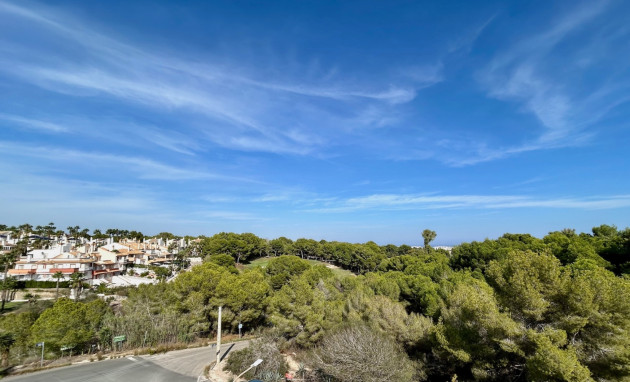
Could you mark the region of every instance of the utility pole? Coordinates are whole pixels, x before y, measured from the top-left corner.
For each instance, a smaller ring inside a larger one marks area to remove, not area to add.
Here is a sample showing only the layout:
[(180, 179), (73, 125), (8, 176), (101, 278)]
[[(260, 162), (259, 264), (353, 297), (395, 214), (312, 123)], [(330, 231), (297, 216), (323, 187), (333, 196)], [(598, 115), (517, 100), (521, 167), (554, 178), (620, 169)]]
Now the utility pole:
[(218, 312), (218, 316), (217, 335), (216, 356), (216, 361), (213, 367), (217, 365), (220, 361), (220, 357), (221, 339), (221, 322), (222, 310), (222, 306), (220, 306)]

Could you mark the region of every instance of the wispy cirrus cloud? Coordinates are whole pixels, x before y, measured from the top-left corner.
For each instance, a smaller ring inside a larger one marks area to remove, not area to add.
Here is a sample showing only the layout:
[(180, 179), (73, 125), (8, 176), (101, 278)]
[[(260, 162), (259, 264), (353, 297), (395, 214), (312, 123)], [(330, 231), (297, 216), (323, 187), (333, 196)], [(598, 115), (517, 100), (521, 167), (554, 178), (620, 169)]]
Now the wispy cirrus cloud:
[(59, 114), (44, 118), (40, 117), (36, 118), (0, 113), (0, 124), (13, 129), (28, 130), (51, 133), (64, 133), (75, 134), (92, 138), (101, 142), (106, 141), (125, 146), (156, 149), (164, 149), (186, 155), (192, 155), (201, 150), (200, 144), (189, 136), (176, 131), (172, 131), (148, 124), (143, 124), (111, 118), (91, 119), (69, 115)]
[[(5, 0), (0, 2), (0, 170), (5, 180), (0, 206), (9, 224), (43, 220), (94, 227), (124, 222), (134, 229), (180, 232), (209, 234), (229, 230), (262, 233), (271, 237), (283, 235), (342, 238), (354, 230), (357, 240), (416, 241), (418, 223), (446, 233), (476, 227), (483, 238), (486, 229), (543, 232), (553, 225), (606, 223), (622, 225), (628, 205), (627, 181), (617, 175), (627, 165), (623, 145), (628, 135), (626, 103), (630, 98), (627, 44), (630, 34), (620, 1), (565, 3), (543, 9), (530, 5), (488, 3), (462, 6), (458, 15), (446, 6), (427, 7), (411, 2), (389, 9), (383, 18), (370, 3), (340, 8), (334, 1), (262, 7), (245, 4), (234, 7), (227, 2), (163, 3), (149, 9), (129, 2), (101, 3), (66, 0), (53, 4), (38, 0)], [(551, 148), (573, 147), (554, 157)], [(329, 14), (331, 23), (321, 23), (320, 14)]]
[[(33, 223), (53, 221), (60, 227), (79, 224), (90, 229), (117, 227), (128, 229), (139, 229), (154, 233), (167, 231), (182, 235), (189, 234), (207, 234), (228, 229), (238, 230), (238, 224), (245, 222), (253, 224), (270, 221), (270, 217), (240, 208), (240, 204), (213, 206), (190, 203), (172, 195), (172, 187), (157, 187), (139, 182), (135, 177), (131, 177), (123, 167), (144, 166), (143, 162), (113, 161), (111, 165), (115, 172), (111, 177), (102, 171), (98, 180), (82, 180), (56, 174), (33, 172), (31, 166), (18, 159), (14, 163), (0, 162), (0, 172), (12, 181), (2, 186), (3, 196), (0, 200), (0, 205), (4, 218), (14, 219), (19, 216), (23, 221)], [(89, 156), (76, 157), (72, 155), (67, 158), (74, 172), (83, 172), (86, 168), (77, 165), (78, 161), (92, 160)], [(215, 186), (220, 179), (210, 178), (197, 179), (203, 181), (211, 180)], [(147, 167), (140, 167), (138, 171), (151, 170), (155, 168), (152, 164)], [(61, 153), (52, 152), (47, 160)], [(0, 143), (0, 154), (4, 148)], [(174, 180), (169, 178), (156, 180)]]
[(116, 155), (95, 151), (91, 152), (43, 146), (29, 146), (6, 141), (0, 141), (0, 152), (13, 158), (27, 158), (38, 161), (64, 163), (71, 172), (101, 172), (107, 174), (114, 170), (117, 175), (122, 177), (126, 174), (133, 174), (135, 179), (158, 180), (170, 181), (175, 180), (206, 180), (210, 179), (234, 182), (256, 183), (257, 181), (241, 177), (232, 176), (210, 171), (202, 167), (190, 168), (163, 163), (155, 160), (137, 156), (121, 154)]
[(138, 216), (143, 216), (165, 210), (165, 205), (153, 191), (149, 188), (128, 183), (123, 187), (117, 182), (99, 182), (62, 178), (54, 175), (44, 174), (35, 174), (25, 170), (27, 166), (14, 164), (10, 165), (2, 164), (0, 168), (13, 181), (3, 186), (4, 197), (0, 204), (6, 216), (26, 216), (33, 221), (40, 221), (42, 216), (54, 217), (72, 222), (65, 216), (72, 216), (80, 221), (95, 220), (95, 216), (113, 216), (117, 214), (134, 214)]
[[(191, 58), (120, 40), (90, 28), (87, 23), (41, 5), (26, 6), (9, 2), (0, 4), (0, 12), (23, 20), (42, 32), (50, 31), (62, 40), (56, 43), (75, 47), (82, 59), (75, 63), (65, 60), (53, 49), (25, 44), (19, 46), (0, 44), (1, 48), (8, 53), (0, 62), (0, 70), (51, 91), (85, 97), (108, 96), (125, 103), (152, 109), (158, 112), (181, 113), (186, 119), (195, 120), (194, 129), (203, 131), (200, 136), (217, 145), (236, 150), (295, 154), (302, 155), (325, 149), (354, 127), (368, 128), (372, 125), (357, 117), (368, 110), (373, 114), (385, 116), (397, 105), (409, 102), (414, 99), (418, 90), (438, 82), (442, 79), (435, 69), (404, 71), (409, 74), (385, 77), (382, 81), (364, 81), (338, 78), (330, 79), (325, 75), (305, 77), (299, 72), (299, 81), (289, 75), (284, 78), (265, 79), (264, 70), (255, 70), (237, 63), (217, 64), (226, 58), (216, 59), (210, 56)], [(34, 59), (33, 51), (44, 49), (48, 52), (39, 59)], [(329, 101), (340, 105), (333, 108), (326, 106)], [(387, 120), (376, 116), (373, 120)]]
[[(627, 68), (619, 64), (618, 53), (622, 42), (630, 38), (630, 33), (620, 20), (610, 17), (620, 3), (605, 1), (580, 2), (570, 9), (545, 20), (547, 27), (519, 39), (518, 35), (508, 39), (504, 49), (498, 49), (475, 73), (475, 79), (487, 98), (515, 106), (517, 113), (535, 118), (510, 119), (503, 129), (493, 129), (490, 134), (479, 136), (471, 134), (465, 138), (450, 136), (448, 131), (429, 134), (426, 141), (431, 141), (434, 145), (394, 152), (391, 157), (398, 160), (423, 160), (432, 159), (453, 167), (471, 166), (537, 151), (589, 145), (601, 131), (600, 121), (612, 111), (630, 101), (630, 83), (626, 78)], [(477, 31), (454, 46), (453, 50), (469, 52), (473, 42), (499, 17), (497, 13), (480, 26)], [(506, 135), (518, 132), (518, 138)], [(448, 155), (443, 154), (446, 148)]]
[[(625, 77), (627, 70), (613, 59), (620, 48), (620, 43), (630, 37), (630, 33), (619, 20), (609, 17), (619, 4), (605, 1), (582, 2), (543, 21), (549, 25), (525, 36), (513, 32), (506, 38), (504, 50), (492, 45), (493, 54), (481, 64), (475, 59), (474, 79), (485, 96), (491, 100), (498, 100), (515, 108), (514, 113), (527, 117), (510, 118), (504, 127), (495, 126), (485, 129), (460, 118), (461, 129), (455, 134), (438, 123), (417, 127), (423, 134), (410, 135), (407, 140), (389, 140), (385, 137), (376, 141), (377, 146), (386, 147), (386, 157), (395, 160), (434, 160), (451, 167), (471, 166), (537, 151), (589, 145), (600, 131), (599, 123), (609, 112), (630, 101), (628, 94), (630, 84)], [(483, 34), (496, 23), (501, 24), (502, 18), (501, 12), (496, 12), (447, 46), (447, 53), (441, 61), (447, 68), (461, 65), (474, 50)], [(484, 134), (474, 135), (473, 130), (479, 130)], [(518, 132), (516, 138), (512, 132)]]
[[(509, 145), (502, 147), (490, 147), (484, 143), (470, 145), (469, 156), (448, 159), (447, 163), (457, 166), (465, 166), (498, 159), (526, 152), (586, 144), (596, 133), (595, 123), (613, 108), (628, 100), (627, 96), (609, 80), (602, 79), (594, 82), (598, 87), (594, 89), (580, 89), (574, 85), (580, 82), (580, 77), (590, 75), (589, 68), (571, 64), (570, 72), (558, 67), (558, 59), (567, 55), (565, 51), (560, 52), (558, 46), (576, 37), (587, 28), (602, 28), (602, 24), (593, 24), (595, 20), (602, 17), (610, 8), (611, 3), (606, 1), (580, 3), (575, 9), (553, 20), (552, 26), (540, 33), (529, 37), (517, 43), (495, 56), (486, 67), (478, 73), (478, 79), (487, 92), (489, 97), (521, 105), (523, 112), (531, 113), (539, 122), (542, 128), (535, 138), (518, 145)], [(604, 60), (606, 58), (593, 54), (594, 59)], [(606, 96), (595, 99), (593, 92)], [(599, 46), (607, 44), (604, 37)], [(569, 55), (578, 54), (573, 50)], [(627, 89), (627, 83), (623, 87)]]
[(20, 116), (0, 113), (0, 124), (3, 120), (7, 125), (30, 130), (37, 130), (45, 132), (56, 133), (63, 133), (68, 132), (68, 128), (60, 124), (54, 123), (40, 119), (28, 118)]
[(481, 36), (484, 31), (492, 22), (497, 16), (497, 12), (476, 25), (470, 30), (466, 33), (460, 36), (455, 40), (449, 43), (447, 51), (449, 54), (460, 53), (470, 53), (475, 42)]
[(595, 210), (621, 208), (630, 207), (630, 195), (620, 195), (585, 197), (572, 197), (550, 198), (521, 195), (443, 195), (433, 194), (429, 195), (417, 194), (375, 194), (366, 196), (335, 200), (331, 201), (320, 207), (306, 209), (310, 212), (339, 213), (368, 210), (424, 210), (447, 209), (500, 209), (533, 208), (582, 209)]
[[(231, 222), (253, 222), (270, 220), (252, 213), (225, 209), (216, 210), (193, 208), (167, 199), (161, 190), (127, 182), (121, 177), (112, 182), (98, 182), (64, 179), (54, 176), (31, 174), (13, 166), (0, 165), (0, 172), (11, 177), (12, 182), (3, 186), (4, 197), (0, 200), (0, 206), (4, 217), (19, 217), (33, 224), (53, 221), (60, 227), (79, 224), (83, 227), (104, 229), (113, 227), (148, 230), (153, 233), (168, 231), (183, 235), (195, 232), (199, 234), (212, 232)], [(203, 227), (209, 231), (202, 231), (199, 227)]]

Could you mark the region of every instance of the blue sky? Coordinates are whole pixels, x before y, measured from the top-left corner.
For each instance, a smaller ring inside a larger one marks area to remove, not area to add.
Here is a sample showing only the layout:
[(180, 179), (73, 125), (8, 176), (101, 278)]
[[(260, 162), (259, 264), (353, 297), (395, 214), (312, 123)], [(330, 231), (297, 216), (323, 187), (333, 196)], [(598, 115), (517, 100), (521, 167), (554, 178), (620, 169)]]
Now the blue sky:
[(422, 229), (431, 228), (438, 233), (435, 245), (497, 237), (506, 232), (528, 232), (538, 236), (567, 227), (583, 231), (604, 223), (626, 228), (630, 214), (630, 51), (629, 2), (617, 1), (503, 2), (333, 1), (188, 1), (184, 2), (70, 1), (0, 1), (0, 223), (78, 225), (84, 227), (137, 229), (146, 233), (211, 234), (222, 231), (251, 232), (266, 238), (282, 237), (420, 245)]

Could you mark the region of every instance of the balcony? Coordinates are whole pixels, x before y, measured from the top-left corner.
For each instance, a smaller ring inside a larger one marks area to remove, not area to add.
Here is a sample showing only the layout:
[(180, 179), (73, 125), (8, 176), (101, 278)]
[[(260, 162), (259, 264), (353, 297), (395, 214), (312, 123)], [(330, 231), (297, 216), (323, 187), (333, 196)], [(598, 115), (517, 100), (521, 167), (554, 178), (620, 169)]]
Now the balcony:
[(93, 270), (93, 276), (102, 275), (100, 274), (115, 273), (120, 271), (120, 269), (118, 268), (114, 268), (110, 269), (105, 269)]
[(61, 272), (65, 274), (74, 273), (79, 271), (79, 269), (77, 268), (50, 268), (49, 271), (51, 273)]
[(34, 274), (36, 273), (36, 269), (12, 269), (8, 270), (8, 272), (9, 275), (21, 275)]

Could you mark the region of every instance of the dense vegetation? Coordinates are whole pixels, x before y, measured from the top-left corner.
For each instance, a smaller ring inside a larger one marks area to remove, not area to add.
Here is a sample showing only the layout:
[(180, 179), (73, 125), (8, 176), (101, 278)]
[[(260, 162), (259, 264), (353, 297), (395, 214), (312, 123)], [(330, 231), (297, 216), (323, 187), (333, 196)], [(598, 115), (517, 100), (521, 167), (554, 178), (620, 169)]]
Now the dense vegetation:
[[(540, 240), (530, 235), (506, 234), (498, 239), (461, 244), (449, 252), (431, 248), (428, 234), (424, 248), (367, 243), (361, 244), (280, 238), (268, 242), (251, 234), (223, 233), (201, 240), (187, 250), (190, 255), (203, 256), (205, 263), (179, 275), (173, 282), (142, 286), (128, 291), (128, 298), (115, 310), (100, 300), (76, 302), (61, 298), (49, 310), (33, 309), (5, 315), (0, 321), (0, 328), (12, 338), (11, 354), (25, 354), (36, 342), (45, 341), (53, 352), (67, 346), (79, 351), (97, 345), (101, 350), (111, 347), (113, 335), (127, 335), (126, 347), (150, 346), (171, 342), (185, 342), (214, 334), (218, 306), (223, 306), (223, 328), (234, 333), (241, 322), (246, 330), (274, 328), (274, 347), (309, 351), (310, 366), (337, 380), (450, 380), (456, 375), (458, 380), (569, 381), (619, 381), (630, 380), (630, 231), (604, 225), (593, 229), (592, 234), (577, 234), (570, 229), (551, 233)], [(317, 258), (353, 271), (358, 276), (339, 278), (326, 266), (314, 266), (302, 258)], [(239, 264), (264, 255), (275, 256), (265, 268), (243, 269)], [(239, 357), (248, 363), (258, 347)]]

